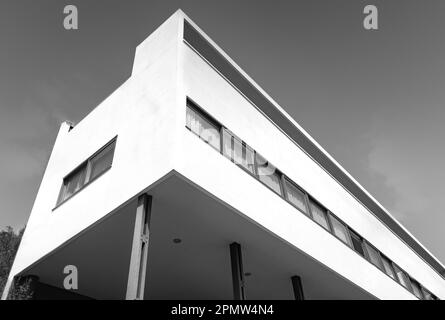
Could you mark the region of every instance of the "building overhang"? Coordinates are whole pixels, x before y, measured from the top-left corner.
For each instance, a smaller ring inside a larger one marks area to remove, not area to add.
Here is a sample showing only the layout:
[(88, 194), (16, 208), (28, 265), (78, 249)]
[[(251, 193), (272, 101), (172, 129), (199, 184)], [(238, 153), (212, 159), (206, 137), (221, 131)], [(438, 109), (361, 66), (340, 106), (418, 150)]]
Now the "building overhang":
[[(280, 238), (197, 186), (177, 172), (173, 171), (150, 189), (144, 191), (153, 197), (145, 295), (145, 299), (232, 299), (232, 289), (229, 245), (233, 242), (239, 242), (242, 248), (244, 272), (251, 275), (246, 277), (246, 294), (248, 299), (293, 299), (291, 276), (298, 275), (302, 280), (306, 299), (375, 299), (372, 295)], [(136, 206), (136, 197), (127, 203), (17, 275), (37, 275), (40, 282), (63, 290), (63, 281), (66, 276), (63, 272), (65, 265), (75, 265), (78, 270), (78, 294), (96, 299), (124, 299), (128, 276)]]

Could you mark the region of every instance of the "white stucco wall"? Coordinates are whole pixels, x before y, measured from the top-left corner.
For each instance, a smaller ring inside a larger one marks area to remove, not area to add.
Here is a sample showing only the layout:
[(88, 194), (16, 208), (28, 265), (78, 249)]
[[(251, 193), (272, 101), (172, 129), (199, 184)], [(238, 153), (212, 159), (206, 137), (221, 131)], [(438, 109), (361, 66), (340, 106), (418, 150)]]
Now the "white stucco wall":
[[(62, 124), (30, 216), (24, 236), (8, 282), (18, 273), (38, 260), (145, 189), (152, 183), (174, 169), (256, 222), (377, 297), (383, 299), (414, 299), (414, 296), (293, 207), (200, 140), (185, 128), (185, 104), (187, 95), (292, 179), (440, 298), (445, 299), (445, 281), (398, 238), (370, 213), (264, 116), (200, 57), (182, 41), (183, 12), (177, 12), (137, 48), (132, 76), (70, 131), (68, 124)], [(63, 178), (116, 135), (118, 136), (112, 168), (62, 205), (54, 210)]]

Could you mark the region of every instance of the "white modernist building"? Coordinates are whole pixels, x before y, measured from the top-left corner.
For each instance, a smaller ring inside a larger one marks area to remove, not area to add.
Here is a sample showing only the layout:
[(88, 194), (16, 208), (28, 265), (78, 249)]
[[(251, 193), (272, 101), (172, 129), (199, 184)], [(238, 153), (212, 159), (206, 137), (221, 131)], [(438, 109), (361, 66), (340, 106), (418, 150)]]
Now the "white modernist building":
[[(445, 299), (444, 266), (402, 226), (197, 26), (180, 9), (137, 47), (131, 77), (73, 128), (68, 122), (61, 125), (16, 258), (2, 298), (6, 299), (13, 286), (28, 278), (34, 291), (34, 298), (103, 299)], [(66, 266), (74, 266), (77, 271), (77, 289), (66, 290)]]

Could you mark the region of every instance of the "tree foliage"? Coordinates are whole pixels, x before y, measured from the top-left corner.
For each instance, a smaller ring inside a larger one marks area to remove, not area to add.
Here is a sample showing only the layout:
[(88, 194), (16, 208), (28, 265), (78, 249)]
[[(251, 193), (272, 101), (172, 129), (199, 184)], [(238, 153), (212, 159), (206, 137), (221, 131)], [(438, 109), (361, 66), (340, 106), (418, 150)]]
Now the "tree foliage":
[[(15, 257), (24, 232), (24, 228), (19, 231), (18, 233), (14, 232), (12, 227), (8, 226), (3, 230), (0, 231), (0, 293), (2, 293), (7, 281), (8, 277), (10, 271)], [(19, 285), (14, 286), (13, 290), (11, 290), (9, 298), (16, 300), (25, 300), (30, 298), (29, 286), (29, 282), (25, 281)]]

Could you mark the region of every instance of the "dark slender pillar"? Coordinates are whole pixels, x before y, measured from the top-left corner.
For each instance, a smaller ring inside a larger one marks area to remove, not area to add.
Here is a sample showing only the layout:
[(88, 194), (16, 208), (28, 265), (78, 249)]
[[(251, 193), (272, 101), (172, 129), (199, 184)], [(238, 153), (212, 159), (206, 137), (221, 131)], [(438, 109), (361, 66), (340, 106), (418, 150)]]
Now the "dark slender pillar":
[(234, 300), (245, 300), (245, 287), (243, 267), (242, 260), (242, 254), (241, 247), (239, 243), (233, 242), (230, 246), (231, 265), (232, 273), (233, 292)]
[(144, 296), (146, 272), (148, 256), (149, 237), (152, 199), (151, 195), (143, 194), (138, 199), (138, 205), (137, 205), (132, 247), (126, 295), (126, 300), (143, 300)]
[(304, 293), (301, 278), (298, 276), (296, 275), (291, 277), (293, 288), (294, 292), (295, 300), (305, 300), (304, 297)]

